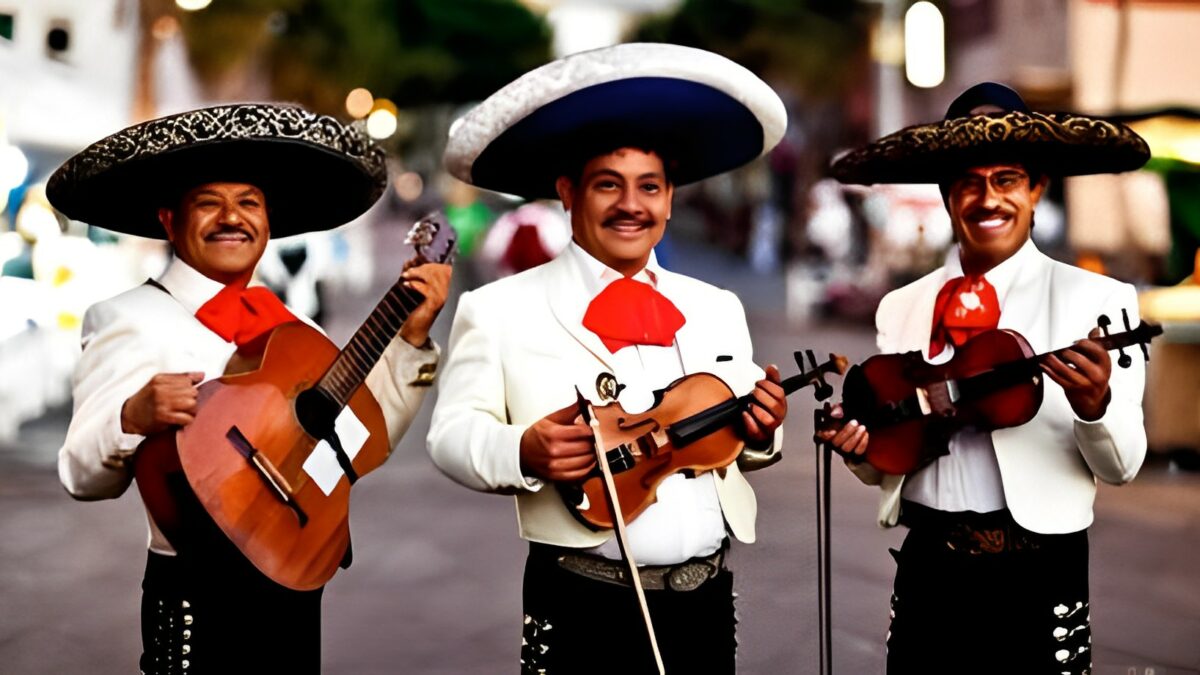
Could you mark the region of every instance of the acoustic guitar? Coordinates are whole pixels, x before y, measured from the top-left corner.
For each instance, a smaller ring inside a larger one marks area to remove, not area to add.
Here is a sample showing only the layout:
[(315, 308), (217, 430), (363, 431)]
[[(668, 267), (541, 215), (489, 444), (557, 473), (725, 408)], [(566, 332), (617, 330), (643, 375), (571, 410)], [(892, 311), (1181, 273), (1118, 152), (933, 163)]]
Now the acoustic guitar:
[[(171, 542), (186, 536), (181, 515), (181, 499), (196, 499), (220, 529), (261, 572), (279, 584), (297, 590), (317, 589), (330, 580), (345, 556), (349, 542), (349, 500), (351, 484), (385, 462), (391, 451), (383, 411), (363, 382), (423, 296), (397, 281), (341, 351), (316, 329), (300, 321), (283, 324), (241, 348), (232, 356), (225, 375), (199, 386), (198, 410), (192, 423), (148, 437), (135, 455), (134, 473), (142, 497), (153, 519)], [(454, 233), (439, 213), (416, 222), (405, 240), (416, 252), (406, 267), (428, 262), (449, 263), (454, 255)], [(188, 488), (195, 495), (179, 494)]]

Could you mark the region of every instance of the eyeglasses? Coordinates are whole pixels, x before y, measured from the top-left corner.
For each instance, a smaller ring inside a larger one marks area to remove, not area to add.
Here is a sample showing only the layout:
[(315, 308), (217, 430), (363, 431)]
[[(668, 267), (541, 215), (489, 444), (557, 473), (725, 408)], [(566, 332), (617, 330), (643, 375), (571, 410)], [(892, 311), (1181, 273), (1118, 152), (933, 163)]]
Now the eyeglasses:
[(951, 191), (964, 196), (977, 196), (985, 193), (988, 184), (994, 192), (1002, 195), (1011, 193), (1029, 184), (1029, 176), (1025, 172), (1017, 170), (1001, 170), (987, 175), (969, 174), (954, 181), (951, 185)]

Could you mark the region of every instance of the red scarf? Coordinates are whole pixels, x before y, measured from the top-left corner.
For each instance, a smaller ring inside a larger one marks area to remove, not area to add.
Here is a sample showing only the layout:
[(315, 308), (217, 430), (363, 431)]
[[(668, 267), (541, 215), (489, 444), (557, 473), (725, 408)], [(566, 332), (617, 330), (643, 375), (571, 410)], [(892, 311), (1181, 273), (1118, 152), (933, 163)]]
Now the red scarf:
[(264, 287), (241, 288), (231, 283), (198, 309), (195, 315), (200, 322), (227, 341), (233, 342), (240, 347), (281, 324), (297, 320), (274, 294)]
[(994, 288), (981, 274), (949, 279), (936, 296), (929, 351), (931, 359), (941, 353), (948, 343), (958, 347), (974, 336), (997, 327), (1000, 314), (999, 302)]
[(673, 344), (676, 332), (687, 320), (672, 302), (648, 284), (624, 277), (611, 283), (591, 301), (583, 319), (583, 325), (599, 336), (611, 353), (615, 353), (622, 348), (637, 344), (667, 346)]

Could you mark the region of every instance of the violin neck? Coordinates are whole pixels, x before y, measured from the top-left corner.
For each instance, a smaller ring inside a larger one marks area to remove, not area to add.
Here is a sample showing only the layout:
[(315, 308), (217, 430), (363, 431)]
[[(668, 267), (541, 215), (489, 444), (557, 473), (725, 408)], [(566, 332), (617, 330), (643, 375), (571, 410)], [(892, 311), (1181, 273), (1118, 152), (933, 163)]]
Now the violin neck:
[(404, 287), (399, 279), (389, 290), (340, 353), (317, 385), (323, 391), (342, 408), (362, 384), (387, 347), (399, 332), (401, 327), (410, 314), (424, 299), (420, 293)]

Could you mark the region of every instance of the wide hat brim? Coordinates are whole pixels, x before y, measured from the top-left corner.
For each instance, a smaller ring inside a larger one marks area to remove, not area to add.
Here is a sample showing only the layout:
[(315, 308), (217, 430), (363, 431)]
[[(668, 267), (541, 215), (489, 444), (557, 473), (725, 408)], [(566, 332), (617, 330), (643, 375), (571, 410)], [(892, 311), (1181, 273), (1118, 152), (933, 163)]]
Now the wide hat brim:
[(91, 145), (68, 160), (49, 178), (47, 196), (56, 209), (73, 219), (118, 232), (159, 239), (167, 237), (156, 213), (160, 207), (173, 206), (185, 191), (208, 182), (250, 183), (263, 190), (269, 212), (272, 238), (334, 228), (355, 219), (373, 205), (386, 189), (387, 173), (384, 152), (363, 134), (333, 118), (292, 106), (265, 104), (239, 104), (195, 110), (136, 124)]
[(1124, 172), (1141, 167), (1150, 157), (1149, 147), (1140, 136), (1122, 124), (1087, 116), (1065, 113), (1012, 112), (962, 117), (909, 127), (884, 137), (837, 160), (831, 167), (832, 176), (841, 182), (855, 184), (908, 183), (941, 183), (953, 179), (963, 168), (998, 163), (1017, 162), (1027, 164), (1051, 176), (1069, 176)]
[(499, 90), (453, 125), (443, 160), (451, 175), (481, 188), (533, 198), (554, 198), (556, 178), (579, 168), (580, 150), (602, 146), (606, 138), (647, 141), (671, 159), (671, 178), (676, 185), (691, 183), (736, 168), (766, 153), (780, 141), (786, 128), (786, 109), (776, 93), (756, 75), (725, 57), (703, 50), (667, 44), (630, 43), (575, 54), (537, 68)]

